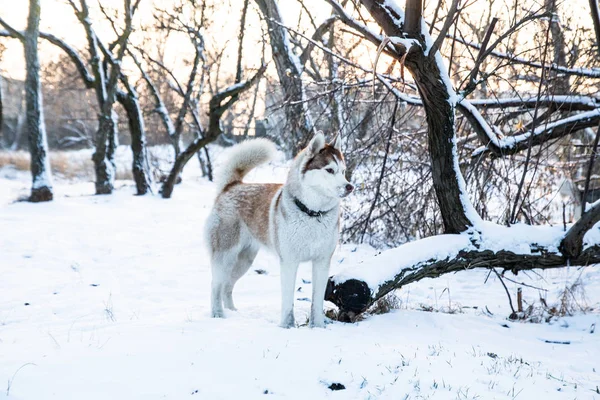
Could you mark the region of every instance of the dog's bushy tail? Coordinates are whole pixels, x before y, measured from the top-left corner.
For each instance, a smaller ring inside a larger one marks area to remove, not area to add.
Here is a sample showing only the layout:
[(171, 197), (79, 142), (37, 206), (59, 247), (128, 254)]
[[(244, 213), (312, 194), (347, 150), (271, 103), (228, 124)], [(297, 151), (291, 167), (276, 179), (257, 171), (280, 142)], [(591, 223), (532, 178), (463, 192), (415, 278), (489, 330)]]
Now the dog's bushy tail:
[(258, 138), (245, 141), (234, 146), (226, 151), (224, 155), (225, 160), (217, 171), (216, 175), (217, 193), (219, 193), (228, 185), (235, 182), (241, 182), (243, 178), (249, 171), (258, 166), (271, 160), (276, 155), (276, 148), (273, 142), (264, 138)]

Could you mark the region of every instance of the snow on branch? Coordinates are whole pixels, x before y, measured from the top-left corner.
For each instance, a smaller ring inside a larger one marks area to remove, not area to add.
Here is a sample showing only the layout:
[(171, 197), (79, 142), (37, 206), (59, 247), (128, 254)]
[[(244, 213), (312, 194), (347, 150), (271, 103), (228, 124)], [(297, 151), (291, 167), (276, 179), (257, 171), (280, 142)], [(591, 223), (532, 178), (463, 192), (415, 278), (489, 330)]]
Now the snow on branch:
[(473, 99), (468, 101), (474, 106), (485, 108), (506, 108), (510, 107), (529, 108), (535, 108), (537, 103), (539, 107), (551, 107), (554, 109), (562, 111), (586, 111), (593, 110), (600, 107), (600, 98), (588, 96), (570, 95), (552, 95), (548, 96), (542, 96), (538, 99), (536, 96), (528, 97), (518, 97), (498, 99), (499, 98), (483, 99)]

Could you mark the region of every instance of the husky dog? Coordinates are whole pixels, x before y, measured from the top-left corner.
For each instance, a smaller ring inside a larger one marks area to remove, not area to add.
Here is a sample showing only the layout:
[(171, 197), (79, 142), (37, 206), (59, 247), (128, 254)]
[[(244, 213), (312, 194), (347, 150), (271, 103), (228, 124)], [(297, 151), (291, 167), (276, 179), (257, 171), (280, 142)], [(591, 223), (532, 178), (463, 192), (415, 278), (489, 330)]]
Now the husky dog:
[(243, 177), (252, 169), (272, 158), (276, 150), (272, 142), (265, 139), (256, 139), (243, 142), (230, 149), (228, 157), (219, 172), (217, 183), (217, 196), (212, 211), (207, 220), (205, 236), (211, 253), (212, 272), (211, 317), (223, 318), (223, 307), (235, 310), (232, 295), (234, 285), (249, 269), (261, 245), (273, 251), (279, 256), (281, 267), (281, 326), (287, 328), (295, 326), (293, 307), (297, 270), (300, 262), (312, 261), (312, 300), (310, 320), (310, 327), (324, 327), (323, 303), (331, 258), (338, 241), (340, 199), (351, 193), (354, 187), (345, 178), (346, 165), (340, 149), (341, 143), (339, 134), (331, 144), (326, 144), (322, 133), (318, 133), (293, 161), (285, 184), (250, 184), (242, 182)]

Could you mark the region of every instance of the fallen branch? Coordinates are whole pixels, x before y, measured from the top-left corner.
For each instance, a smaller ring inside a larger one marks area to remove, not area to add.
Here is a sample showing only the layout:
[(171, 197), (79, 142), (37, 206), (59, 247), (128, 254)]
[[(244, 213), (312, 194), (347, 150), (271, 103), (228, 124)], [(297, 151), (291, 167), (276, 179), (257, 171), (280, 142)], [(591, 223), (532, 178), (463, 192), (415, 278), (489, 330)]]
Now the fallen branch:
[[(559, 268), (567, 265), (576, 266), (587, 266), (600, 263), (600, 242), (585, 243), (584, 238), (587, 232), (594, 227), (600, 220), (600, 202), (596, 202), (565, 234), (560, 229), (554, 230), (549, 238), (546, 233), (541, 235), (539, 229), (546, 228), (521, 225), (508, 228), (496, 226), (490, 231), (487, 224), (483, 226), (483, 232), (474, 232), (452, 235), (440, 235), (408, 243), (375, 256), (372, 260), (347, 269), (329, 278), (325, 299), (334, 303), (340, 310), (340, 320), (351, 320), (352, 316), (363, 312), (379, 299), (394, 290), (425, 278), (435, 278), (444, 274), (477, 268), (501, 268), (517, 273), (525, 270)], [(534, 242), (535, 238), (545, 237), (544, 243)]]
[(373, 286), (362, 280), (350, 278), (339, 282), (335, 276), (330, 277), (325, 298), (340, 308), (340, 320), (344, 320), (343, 315), (354, 315), (362, 313), (379, 299), (394, 290), (425, 278), (435, 278), (444, 274), (477, 268), (490, 268), (499, 267), (515, 272), (540, 268), (538, 269), (560, 268), (569, 264), (573, 266), (586, 266), (600, 263), (600, 245), (595, 245), (584, 250), (578, 257), (570, 259), (565, 258), (561, 253), (548, 251), (548, 249), (533, 247), (538, 253), (526, 254), (519, 254), (509, 251), (473, 250), (460, 250), (456, 256), (439, 259), (430, 259), (400, 270), (395, 276), (379, 285)]

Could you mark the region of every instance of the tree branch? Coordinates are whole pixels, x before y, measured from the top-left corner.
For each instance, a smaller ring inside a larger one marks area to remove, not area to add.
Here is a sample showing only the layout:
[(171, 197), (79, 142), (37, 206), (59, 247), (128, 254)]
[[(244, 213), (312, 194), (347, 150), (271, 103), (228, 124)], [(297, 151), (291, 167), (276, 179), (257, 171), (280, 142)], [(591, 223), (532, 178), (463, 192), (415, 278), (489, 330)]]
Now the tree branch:
[(309, 42), (301, 54), (299, 58), (302, 65), (306, 65), (306, 63), (309, 58), (311, 53), (315, 46), (314, 42), (321, 40), (323, 36), (335, 22), (338, 18), (337, 15), (328, 18), (320, 25), (316, 29), (312, 36), (312, 41)]
[(455, 21), (456, 15), (457, 13), (459, 0), (453, 0), (445, 21), (439, 34), (434, 43), (429, 51), (430, 58), (431, 56), (432, 58), (441, 46), (450, 28)]
[(216, 94), (212, 98), (209, 103), (209, 126), (205, 134), (197, 138), (182, 152), (178, 156), (169, 175), (163, 185), (161, 192), (162, 198), (170, 198), (177, 178), (189, 160), (202, 148), (217, 139), (222, 132), (220, 120), (224, 112), (236, 101), (240, 94), (247, 90), (263, 75), (266, 70), (266, 65), (262, 65), (255, 75), (247, 81), (235, 84)]
[[(581, 255), (586, 253), (588, 249), (583, 252), (583, 240), (585, 235), (596, 223), (600, 221), (600, 201), (596, 201), (589, 210), (585, 211), (582, 216), (568, 231), (560, 245), (561, 252), (568, 258), (572, 265), (580, 265), (573, 262), (573, 260), (577, 260)], [(600, 249), (596, 246), (597, 252), (595, 255), (596, 262), (600, 262)]]

